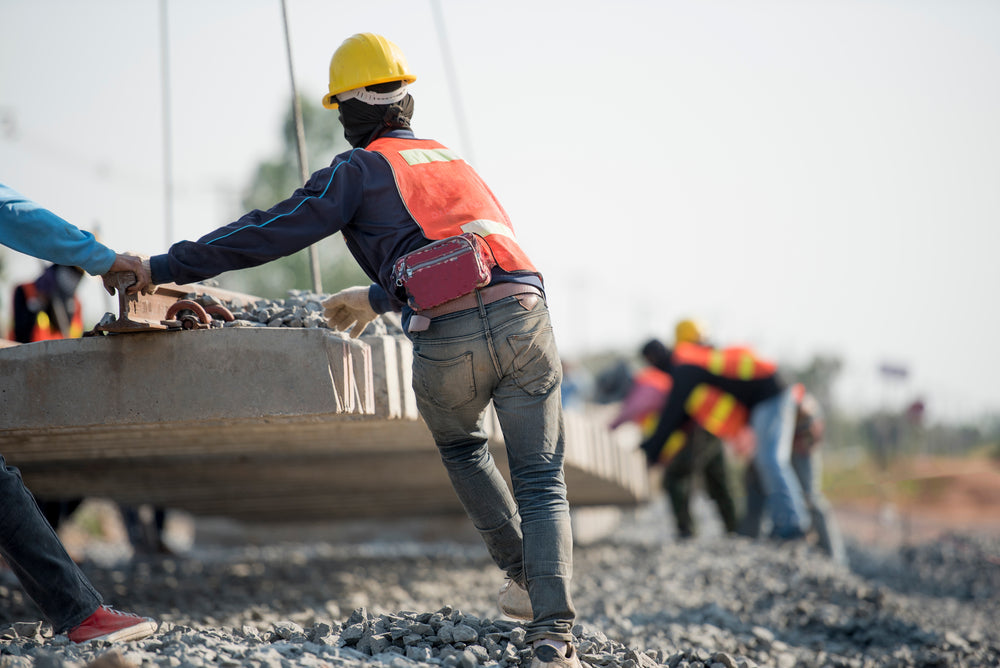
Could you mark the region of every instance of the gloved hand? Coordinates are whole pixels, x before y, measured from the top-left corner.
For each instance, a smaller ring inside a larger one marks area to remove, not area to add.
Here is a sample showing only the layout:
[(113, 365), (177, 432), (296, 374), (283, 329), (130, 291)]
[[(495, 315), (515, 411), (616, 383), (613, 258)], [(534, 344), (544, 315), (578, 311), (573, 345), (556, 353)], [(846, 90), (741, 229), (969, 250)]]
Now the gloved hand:
[(368, 298), (369, 288), (365, 286), (356, 286), (342, 290), (323, 301), (324, 315), (330, 327), (344, 332), (353, 325), (349, 335), (354, 338), (359, 337), (367, 327), (378, 315), (371, 306)]

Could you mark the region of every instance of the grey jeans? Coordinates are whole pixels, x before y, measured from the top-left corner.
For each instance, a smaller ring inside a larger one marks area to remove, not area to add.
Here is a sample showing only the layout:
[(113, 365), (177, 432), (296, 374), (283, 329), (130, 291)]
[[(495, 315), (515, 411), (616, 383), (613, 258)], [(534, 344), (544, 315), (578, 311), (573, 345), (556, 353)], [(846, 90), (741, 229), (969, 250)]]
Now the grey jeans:
[[(527, 641), (549, 638), (571, 642), (575, 614), (569, 589), (572, 575), (572, 532), (563, 470), (564, 434), (560, 389), (562, 371), (547, 307), (540, 297), (528, 294), (509, 297), (472, 309), (434, 318), (426, 331), (409, 333), (414, 349), (413, 384), (419, 410), (434, 437), (454, 489), (497, 566), (511, 578), (527, 586), (535, 617), (527, 628)], [(494, 405), (506, 446), (513, 496), (489, 452), (484, 422), (491, 400)]]
[[(822, 465), (821, 451), (818, 447), (807, 453), (791, 453), (791, 464), (803, 490), (805, 501), (811, 517), (812, 527), (816, 530), (820, 548), (824, 550), (836, 563), (848, 564), (844, 541), (830, 503), (821, 491)], [(739, 533), (755, 538), (759, 536), (764, 517), (765, 505), (765, 495), (755, 465), (751, 462), (745, 473), (745, 486), (747, 505)]]
[(8, 466), (0, 454), (0, 552), (18, 578), (23, 589), (53, 626), (55, 633), (61, 633), (78, 625), (95, 611), (102, 603), (102, 598), (66, 552), (56, 533), (40, 511), (34, 498), (24, 485), (19, 470)]
[(802, 536), (809, 527), (809, 517), (806, 509), (801, 486), (793, 471), (790, 461), (795, 419), (795, 404), (790, 388), (756, 405), (751, 412), (750, 421), (757, 439), (754, 463), (767, 499), (767, 504), (773, 525), (772, 533), (778, 538), (794, 538)]

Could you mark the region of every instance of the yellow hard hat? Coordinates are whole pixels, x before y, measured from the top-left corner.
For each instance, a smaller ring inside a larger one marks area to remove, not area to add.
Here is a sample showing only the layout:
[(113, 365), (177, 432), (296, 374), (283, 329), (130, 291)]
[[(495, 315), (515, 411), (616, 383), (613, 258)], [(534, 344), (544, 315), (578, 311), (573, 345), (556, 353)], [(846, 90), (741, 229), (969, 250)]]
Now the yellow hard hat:
[(329, 109), (336, 109), (338, 105), (337, 94), (367, 86), (395, 81), (401, 81), (408, 84), (414, 82), (417, 78), (410, 71), (404, 55), (397, 45), (382, 36), (371, 33), (358, 33), (346, 39), (334, 53), (330, 62), (329, 92), (322, 100), (323, 106)]
[(707, 339), (707, 328), (702, 322), (691, 319), (685, 319), (678, 322), (675, 329), (675, 343), (704, 343)]

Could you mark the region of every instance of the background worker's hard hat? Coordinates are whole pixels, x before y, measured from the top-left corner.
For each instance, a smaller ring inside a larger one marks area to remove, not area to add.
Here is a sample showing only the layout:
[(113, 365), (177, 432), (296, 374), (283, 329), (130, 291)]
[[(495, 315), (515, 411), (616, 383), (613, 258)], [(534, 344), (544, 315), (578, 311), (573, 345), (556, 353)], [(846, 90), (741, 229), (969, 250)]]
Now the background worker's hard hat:
[(323, 99), (323, 106), (329, 109), (335, 109), (339, 106), (335, 95), (351, 90), (386, 82), (401, 81), (408, 84), (416, 80), (416, 76), (411, 73), (404, 55), (398, 46), (384, 37), (373, 33), (358, 33), (345, 40), (332, 56), (330, 64), (329, 92)]
[(678, 322), (675, 328), (675, 343), (704, 343), (708, 338), (707, 328), (704, 323), (691, 319), (685, 319)]

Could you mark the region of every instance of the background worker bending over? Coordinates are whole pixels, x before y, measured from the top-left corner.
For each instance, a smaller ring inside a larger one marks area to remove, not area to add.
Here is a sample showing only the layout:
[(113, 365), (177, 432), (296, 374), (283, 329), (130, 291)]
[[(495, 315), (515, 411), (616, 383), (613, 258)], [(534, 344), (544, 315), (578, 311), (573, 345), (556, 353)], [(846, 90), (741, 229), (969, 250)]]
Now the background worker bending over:
[(724, 439), (736, 439), (748, 425), (752, 428), (756, 442), (754, 461), (763, 487), (775, 537), (785, 539), (802, 538), (809, 525), (801, 488), (791, 468), (790, 459), (795, 417), (795, 402), (791, 389), (782, 379), (775, 364), (762, 358), (749, 348), (737, 347), (720, 349), (681, 343), (667, 356), (666, 369), (673, 379), (672, 387), (655, 432), (640, 445), (650, 462), (657, 462), (687, 421), (691, 418), (710, 432)]

